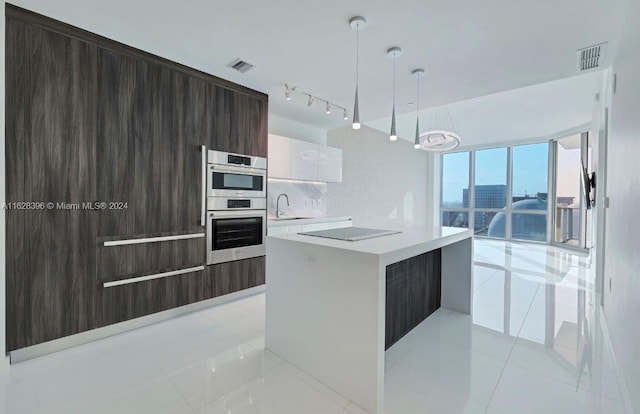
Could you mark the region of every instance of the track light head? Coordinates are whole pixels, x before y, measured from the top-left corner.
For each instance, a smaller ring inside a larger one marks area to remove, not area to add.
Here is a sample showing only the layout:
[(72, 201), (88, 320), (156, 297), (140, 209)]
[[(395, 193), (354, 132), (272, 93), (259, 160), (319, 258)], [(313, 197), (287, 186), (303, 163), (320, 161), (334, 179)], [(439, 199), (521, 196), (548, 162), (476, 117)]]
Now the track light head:
[(285, 83), (285, 96), (286, 100), (291, 100), (291, 90), (287, 83), (286, 85)]
[(325, 110), (326, 114), (331, 114), (331, 104), (328, 102), (326, 102), (326, 106)]
[(311, 107), (312, 106), (314, 101), (314, 97), (311, 95), (309, 95), (308, 100), (308, 104), (307, 102), (308, 107)]

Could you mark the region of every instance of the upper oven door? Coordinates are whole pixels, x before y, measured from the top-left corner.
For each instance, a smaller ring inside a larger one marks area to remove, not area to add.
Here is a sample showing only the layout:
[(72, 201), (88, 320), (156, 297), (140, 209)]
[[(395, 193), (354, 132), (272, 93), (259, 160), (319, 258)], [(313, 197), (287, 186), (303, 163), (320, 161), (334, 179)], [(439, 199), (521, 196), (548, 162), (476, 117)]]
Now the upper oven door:
[(266, 170), (243, 167), (226, 166), (214, 164), (208, 164), (208, 197), (252, 197), (257, 198), (266, 197)]

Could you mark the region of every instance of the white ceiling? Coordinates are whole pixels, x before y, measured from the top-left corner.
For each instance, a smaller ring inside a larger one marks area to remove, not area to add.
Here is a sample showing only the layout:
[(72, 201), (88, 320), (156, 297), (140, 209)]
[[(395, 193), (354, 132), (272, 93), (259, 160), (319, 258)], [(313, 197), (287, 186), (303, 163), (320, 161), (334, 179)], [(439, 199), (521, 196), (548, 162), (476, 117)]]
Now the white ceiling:
[[(405, 52), (397, 61), (398, 75), (397, 95), (399, 113), (412, 111), (405, 103), (415, 101), (415, 79), (408, 74), (414, 68), (425, 67), (428, 75), (423, 80), (421, 108), (460, 101), (576, 75), (575, 49), (609, 40), (609, 56), (614, 52), (628, 0), (541, 0), (528, 2), (508, 0), (370, 0), (302, 2), (298, 0), (253, 1), (247, 0), (222, 1), (200, 0), (166, 1), (150, 0), (11, 0), (15, 4), (270, 94), (270, 112), (318, 127), (329, 129), (347, 124), (337, 112), (327, 116), (319, 103), (309, 110), (304, 97), (285, 102), (283, 83), (298, 85), (314, 94), (349, 108), (353, 105), (355, 58), (355, 36), (347, 20), (357, 13), (365, 16), (369, 23), (360, 36), (360, 89), (361, 119), (366, 122), (386, 117), (390, 112), (392, 64), (384, 51), (391, 46), (401, 46)], [(239, 56), (257, 66), (252, 71), (241, 75), (225, 66)]]
[[(586, 74), (516, 89), (458, 102), (448, 105), (456, 132), (461, 136), (462, 142), (461, 147), (476, 147), (508, 142), (512, 143), (545, 137), (580, 126), (591, 123), (594, 109), (596, 95), (600, 90), (602, 79), (602, 72), (592, 72)], [(415, 134), (416, 112), (397, 116), (397, 132), (399, 137), (413, 142)], [(435, 119), (435, 109), (420, 110), (420, 120), (421, 132), (435, 127), (429, 123)], [(366, 123), (370, 127), (388, 132), (392, 121), (388, 117)]]

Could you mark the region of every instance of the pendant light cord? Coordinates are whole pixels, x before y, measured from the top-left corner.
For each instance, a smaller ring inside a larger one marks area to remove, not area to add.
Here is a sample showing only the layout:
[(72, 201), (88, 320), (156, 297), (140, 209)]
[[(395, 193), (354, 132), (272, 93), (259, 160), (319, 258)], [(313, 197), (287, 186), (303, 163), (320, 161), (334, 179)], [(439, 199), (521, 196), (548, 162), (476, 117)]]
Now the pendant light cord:
[(359, 27), (360, 23), (358, 21), (356, 24), (356, 89), (358, 88), (359, 84)]
[(417, 88), (417, 99), (416, 112), (416, 116), (418, 120), (419, 107), (420, 105), (420, 77), (418, 74), (417, 79), (418, 83)]
[(393, 66), (393, 106), (395, 109), (395, 105), (396, 87), (396, 57), (394, 53)]

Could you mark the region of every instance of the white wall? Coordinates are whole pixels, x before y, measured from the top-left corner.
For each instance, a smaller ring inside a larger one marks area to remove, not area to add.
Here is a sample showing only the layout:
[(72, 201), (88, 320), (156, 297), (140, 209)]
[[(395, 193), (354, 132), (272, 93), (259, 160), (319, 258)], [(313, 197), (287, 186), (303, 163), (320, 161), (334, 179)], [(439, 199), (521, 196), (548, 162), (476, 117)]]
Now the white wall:
[(327, 131), (323, 129), (315, 127), (288, 119), (271, 113), (269, 113), (268, 120), (268, 131), (269, 133), (286, 137), (315, 143), (325, 145), (327, 137)]
[[(4, 205), (5, 201), (5, 115), (5, 13), (5, 0), (0, 0), (0, 6), (2, 9), (2, 16), (0, 24), (0, 158), (2, 167), (0, 169), (0, 206)], [(5, 286), (6, 276), (6, 259), (5, 261), (6, 246), (5, 209), (0, 208), (0, 322), (0, 371), (8, 367), (8, 359), (2, 360), (6, 352), (5, 346), (6, 318)]]
[[(610, 205), (606, 213), (604, 306), (605, 314), (614, 347), (635, 411), (640, 413), (640, 358), (640, 327), (638, 320), (640, 313), (640, 213), (638, 209), (640, 202), (640, 120), (639, 112), (640, 104), (640, 28), (640, 1), (630, 1), (626, 21), (612, 71), (617, 77), (617, 91), (611, 96), (610, 119), (610, 129), (607, 152), (607, 195), (610, 199)], [(608, 287), (611, 278), (611, 291)]]
[(364, 126), (359, 130), (353, 130), (350, 126), (327, 132), (328, 145), (343, 149), (343, 183), (329, 183), (327, 189), (327, 216), (352, 216), (355, 226), (391, 228), (431, 224), (433, 220), (434, 211), (431, 207), (435, 185), (429, 182), (435, 178), (431, 170), (434, 164), (432, 154), (413, 149), (413, 145), (405, 140), (390, 142), (387, 134)]

